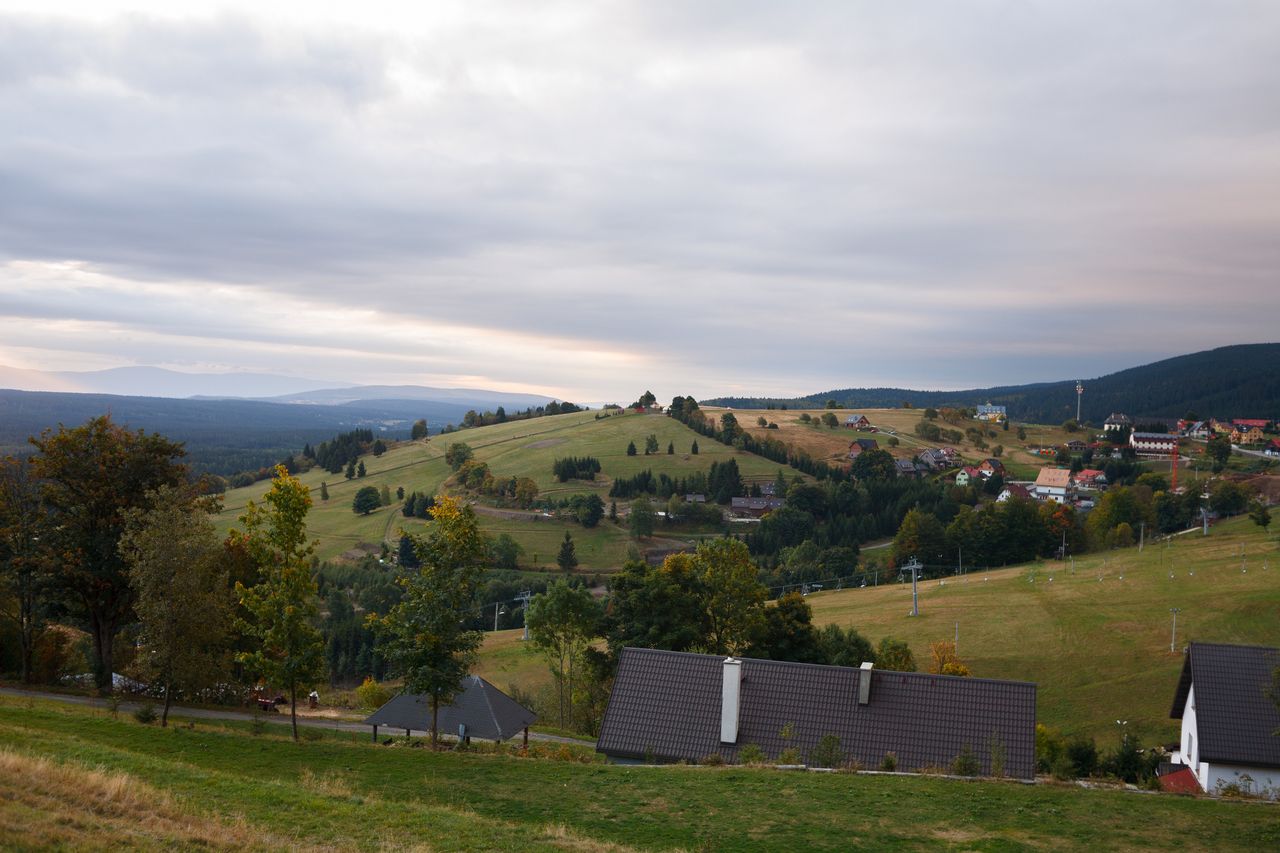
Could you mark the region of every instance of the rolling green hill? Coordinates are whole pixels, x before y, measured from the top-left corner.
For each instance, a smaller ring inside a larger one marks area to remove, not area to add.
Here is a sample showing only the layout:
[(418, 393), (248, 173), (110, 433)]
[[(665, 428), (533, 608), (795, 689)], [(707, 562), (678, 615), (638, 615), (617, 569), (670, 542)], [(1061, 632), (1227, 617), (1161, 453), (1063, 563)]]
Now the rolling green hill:
[(1179, 607), (1177, 649), (1190, 640), (1280, 645), (1280, 544), (1243, 517), (1214, 527), (1207, 539), (1195, 532), (1145, 547), (1092, 554), (1069, 563), (1049, 562), (920, 583), (920, 617), (910, 617), (910, 582), (809, 595), (815, 623), (853, 626), (874, 642), (888, 635), (908, 641), (921, 668), (928, 667), (930, 642), (953, 639), (959, 624), (959, 654), (976, 676), (1037, 681), (1039, 720), (1066, 732), (1091, 735), (1108, 744), (1117, 736), (1116, 719), (1128, 720), (1128, 731), (1148, 743), (1177, 740), (1177, 722), (1168, 717), (1182, 657), (1170, 651), (1172, 607)]
[[(309, 532), (319, 542), (318, 553), (322, 559), (332, 559), (362, 543), (393, 542), (399, 528), (414, 530), (422, 523), (402, 516), (399, 501), (365, 516), (355, 516), (350, 506), (355, 493), (361, 486), (389, 487), (393, 495), (400, 486), (409, 491), (438, 493), (451, 473), (443, 458), (450, 443), (463, 442), (473, 449), (476, 459), (487, 462), (495, 476), (530, 477), (537, 482), (541, 495), (560, 498), (576, 493), (596, 493), (606, 500), (613, 478), (631, 476), (646, 469), (676, 477), (707, 470), (714, 461), (736, 460), (743, 477), (771, 481), (780, 469), (794, 475), (790, 469), (697, 435), (679, 422), (665, 416), (628, 414), (596, 419), (597, 412), (583, 412), (506, 423), (435, 436), (424, 442), (403, 442), (380, 457), (364, 456), (368, 476), (351, 480), (315, 468), (300, 477), (312, 490), (314, 505), (308, 521)], [(604, 520), (594, 529), (516, 511), (481, 512), (481, 524), (488, 534), (510, 533), (526, 550), (521, 562), (539, 567), (554, 566), (554, 557), (566, 530), (574, 537), (582, 570), (614, 569), (625, 559), (629, 538), (625, 529)], [(597, 456), (604, 469), (596, 481), (557, 482), (551, 467), (557, 456)], [(250, 499), (258, 499), (270, 486), (269, 480), (227, 492), (218, 526), (229, 530)], [(656, 435), (660, 449), (656, 455), (643, 456), (645, 437)], [(319, 500), (320, 482), (327, 483), (330, 501)], [(627, 457), (627, 443), (634, 441), (641, 452)], [(701, 453), (692, 456), (689, 448), (696, 439)], [(675, 445), (675, 454), (666, 454), (668, 443)]]

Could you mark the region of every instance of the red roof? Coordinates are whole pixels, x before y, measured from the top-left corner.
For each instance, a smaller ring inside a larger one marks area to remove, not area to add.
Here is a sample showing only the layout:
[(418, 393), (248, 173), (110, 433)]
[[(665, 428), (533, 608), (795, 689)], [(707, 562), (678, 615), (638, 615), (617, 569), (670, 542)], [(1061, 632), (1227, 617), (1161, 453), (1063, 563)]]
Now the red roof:
[(1234, 419), (1233, 424), (1237, 426), (1265, 428), (1269, 422), (1264, 419)]
[(1173, 793), (1197, 794), (1201, 792), (1201, 788), (1196, 779), (1190, 767), (1184, 767), (1171, 773), (1159, 777), (1160, 786), (1163, 791)]

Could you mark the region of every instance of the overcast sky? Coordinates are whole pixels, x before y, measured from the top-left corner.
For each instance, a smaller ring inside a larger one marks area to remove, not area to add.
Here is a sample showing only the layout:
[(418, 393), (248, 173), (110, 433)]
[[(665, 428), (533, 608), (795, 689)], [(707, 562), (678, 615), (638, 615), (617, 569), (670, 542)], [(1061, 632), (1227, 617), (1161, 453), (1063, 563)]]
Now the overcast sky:
[(1272, 2), (694, 2), (423, 2), (409, 15), (391, 3), (361, 2), (345, 13), (319, 13), (317, 2), (228, 4), (0, 2), (0, 365), (75, 371), (144, 363), (189, 371), (258, 371), (371, 384), (411, 383), (528, 390), (576, 400), (630, 400), (648, 386), (660, 395), (791, 394), (854, 386), (942, 388), (1087, 377), (1201, 348), (1280, 339), (1280, 3)]

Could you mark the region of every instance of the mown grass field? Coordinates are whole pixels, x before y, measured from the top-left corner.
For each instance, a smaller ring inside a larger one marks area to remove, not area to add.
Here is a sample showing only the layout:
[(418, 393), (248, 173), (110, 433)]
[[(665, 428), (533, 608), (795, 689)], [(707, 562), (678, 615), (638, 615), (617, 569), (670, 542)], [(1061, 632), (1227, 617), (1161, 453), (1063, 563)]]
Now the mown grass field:
[[(1109, 747), (1118, 737), (1116, 719), (1128, 720), (1127, 730), (1149, 744), (1177, 740), (1178, 723), (1168, 716), (1183, 656), (1170, 652), (1171, 608), (1179, 607), (1177, 649), (1190, 640), (1280, 645), (1280, 545), (1243, 517), (1214, 527), (1206, 539), (1197, 532), (1148, 545), (1140, 554), (1137, 547), (1085, 556), (1073, 564), (1053, 561), (920, 583), (920, 615), (912, 618), (910, 582), (809, 595), (815, 623), (853, 626), (874, 642), (887, 635), (908, 641), (921, 669), (929, 662), (929, 642), (954, 639), (959, 623), (959, 653), (977, 676), (1037, 681), (1039, 721), (1069, 733), (1090, 734)], [(1244, 546), (1245, 572), (1241, 572), (1240, 546)]]
[[(780, 468), (794, 475), (792, 470), (701, 436), (666, 416), (626, 414), (596, 420), (594, 411), (501, 424), (432, 437), (429, 441), (397, 444), (381, 457), (364, 456), (367, 476), (352, 480), (315, 469), (299, 476), (311, 488), (314, 505), (308, 519), (309, 532), (318, 543), (317, 552), (322, 559), (332, 559), (362, 543), (394, 542), (398, 529), (416, 530), (420, 523), (403, 517), (394, 498), (396, 490), (439, 493), (451, 473), (443, 458), (450, 443), (463, 442), (498, 476), (530, 477), (537, 482), (542, 495), (560, 498), (575, 493), (599, 493), (605, 500), (614, 478), (632, 476), (646, 469), (676, 477), (710, 469), (711, 462), (735, 459), (744, 478), (773, 479)], [(625, 528), (603, 522), (591, 531), (571, 522), (481, 516), (481, 526), (488, 535), (511, 534), (525, 549), (521, 564), (536, 568), (552, 566), (565, 531), (574, 537), (582, 570), (604, 570), (618, 567), (625, 559), (630, 539)], [(554, 459), (571, 455), (598, 457), (604, 472), (595, 482), (558, 483), (551, 472)], [(271, 484), (265, 481), (226, 493), (217, 525), (223, 532), (232, 528), (250, 500), (259, 500)], [(365, 485), (390, 488), (394, 503), (365, 516), (354, 515), (350, 505), (357, 490)], [(661, 450), (653, 456), (642, 455), (647, 435), (655, 434)], [(635, 442), (639, 451), (635, 457), (625, 455), (628, 442)], [(320, 483), (327, 483), (330, 500), (320, 501)], [(693, 440), (699, 441), (699, 455), (689, 453)], [(674, 444), (676, 453), (666, 454), (668, 444)]]
[(626, 767), (490, 754), (446, 753), (373, 745), (361, 737), (335, 736), (296, 745), (277, 735), (250, 735), (243, 726), (206, 723), (164, 730), (94, 711), (0, 698), (0, 834), (6, 849), (130, 849), (533, 850), (983, 850), (1088, 849), (1131, 850), (1193, 846), (1216, 850), (1265, 850), (1280, 846), (1280, 821), (1273, 806), (1052, 785), (962, 781), (925, 777), (798, 773), (748, 768)]

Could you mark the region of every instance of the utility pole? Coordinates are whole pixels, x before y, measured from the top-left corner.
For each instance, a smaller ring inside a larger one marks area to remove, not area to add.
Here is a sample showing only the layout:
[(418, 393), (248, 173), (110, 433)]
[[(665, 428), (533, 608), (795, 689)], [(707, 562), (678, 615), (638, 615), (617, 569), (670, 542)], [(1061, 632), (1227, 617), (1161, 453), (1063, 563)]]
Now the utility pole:
[(501, 602), (495, 602), (494, 605), (495, 609), (494, 620), (494, 630), (496, 633), (499, 629), (499, 617), (501, 613), (505, 612), (505, 608), (503, 608)]
[(1143, 551), (1145, 536), (1145, 520), (1140, 523), (1140, 535), (1139, 554)]
[(1081, 417), (1081, 404), (1084, 388), (1082, 383), (1079, 379), (1076, 384), (1077, 402), (1077, 410), (1076, 421), (1079, 425)]
[(527, 622), (529, 605), (532, 597), (531, 591), (526, 590), (521, 592), (514, 600), (522, 603), (522, 611), (523, 633), (522, 640), (527, 641), (529, 638), (528, 626)]
[(1170, 649), (1171, 653), (1176, 653), (1176, 624), (1177, 616), (1181, 609), (1176, 607), (1170, 609), (1172, 616), (1172, 629)]
[(957, 575), (963, 574), (962, 546), (958, 546), (958, 564)]
[(922, 566), (914, 555), (910, 561), (904, 568), (911, 569), (912, 583), (913, 608), (910, 616), (919, 616), (918, 605), (918, 594), (917, 587), (918, 571)]

